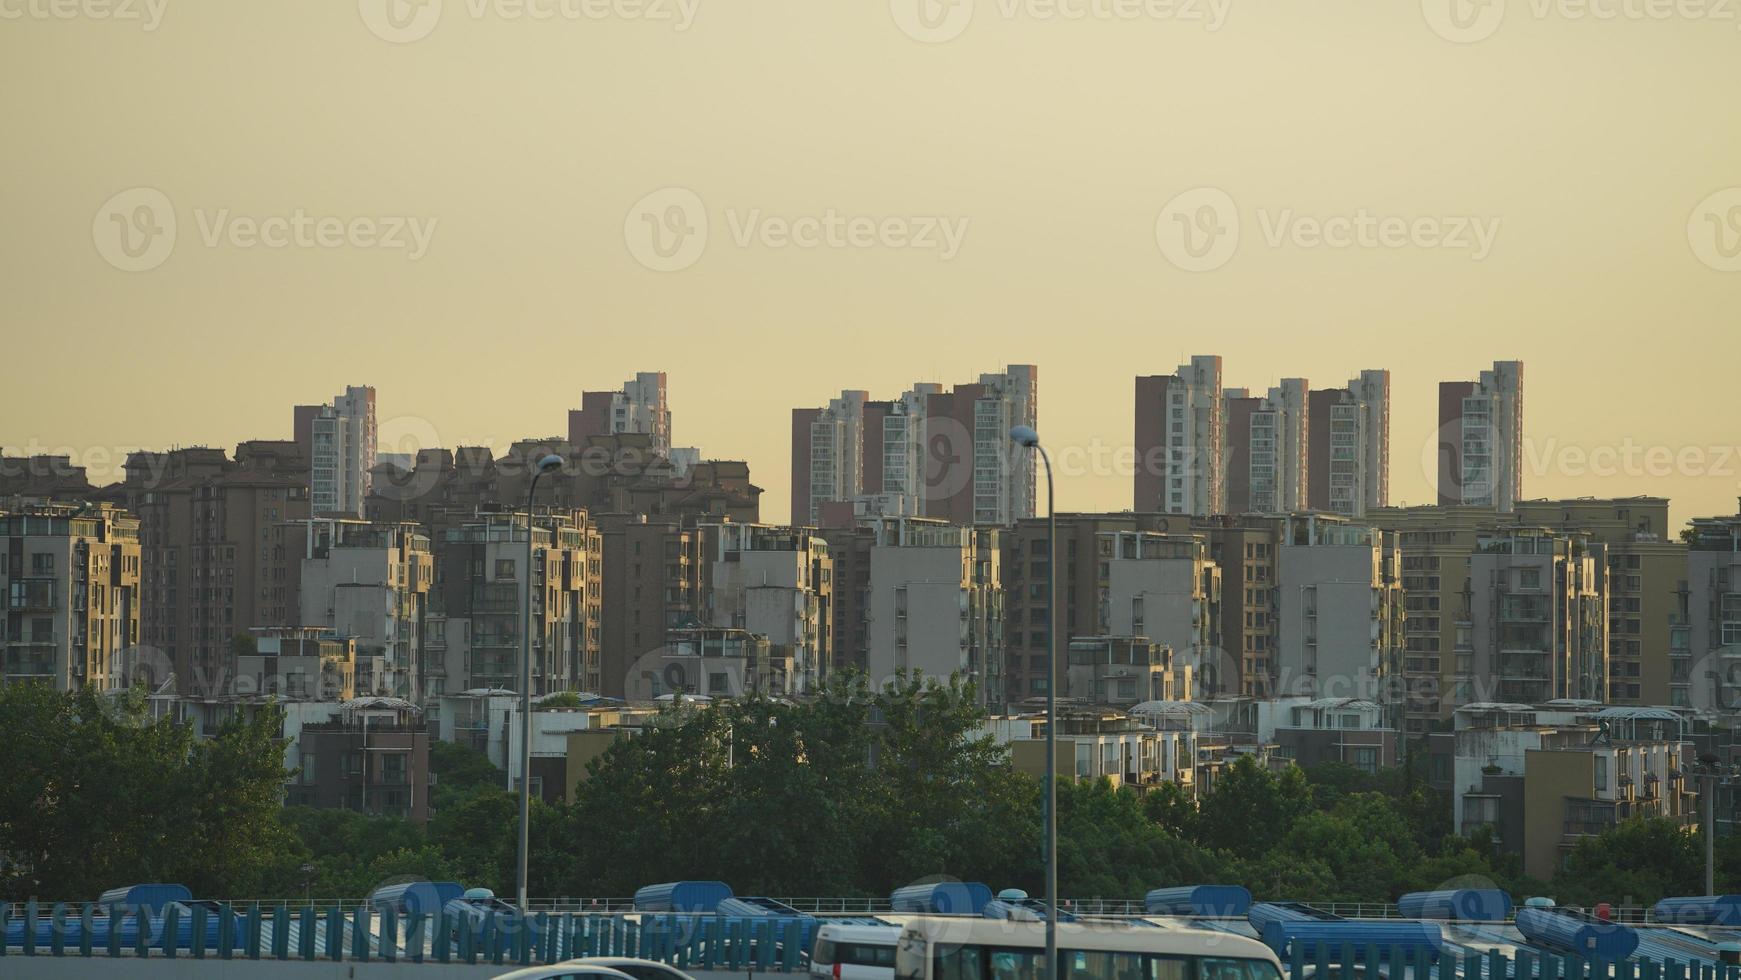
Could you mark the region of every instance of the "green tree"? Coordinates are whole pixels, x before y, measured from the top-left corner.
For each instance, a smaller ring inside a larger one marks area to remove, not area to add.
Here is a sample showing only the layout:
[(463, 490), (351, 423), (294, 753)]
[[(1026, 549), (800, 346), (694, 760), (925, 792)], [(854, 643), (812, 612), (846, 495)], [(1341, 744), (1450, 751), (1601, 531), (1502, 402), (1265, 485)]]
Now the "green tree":
[(206, 894), (236, 894), (278, 886), (277, 872), (295, 841), (279, 821), (279, 797), (285, 777), (279, 712), (271, 707), (225, 725), (210, 739), (195, 741), (190, 730), (167, 719), (149, 720), (142, 693), (57, 692), (45, 685), (0, 686), (0, 745), (6, 745), (7, 769), (0, 791), (0, 897), (88, 901), (120, 881), (177, 881)]
[(1119, 898), (1142, 895), (1152, 888), (1183, 882), (1211, 882), (1221, 880), (1227, 868), (1219, 857), (1169, 832), (1147, 817), (1143, 799), (1130, 787), (1113, 788), (1105, 777), (1095, 781), (1059, 784), (1060, 892), (1073, 897)]
[(1242, 756), (1217, 777), (1212, 790), (1199, 803), (1197, 842), (1214, 850), (1225, 850), (1245, 860), (1258, 859), (1271, 851), (1312, 807), (1312, 791), (1301, 770), (1291, 765), (1278, 776), (1259, 765), (1252, 756)]
[(1557, 899), (1564, 903), (1588, 905), (1603, 901), (1651, 905), (1665, 896), (1703, 894), (1703, 854), (1701, 840), (1665, 818), (1637, 818), (1622, 823), (1600, 835), (1579, 840), (1551, 882)]
[(1142, 798), (1144, 811), (1148, 818), (1175, 837), (1189, 841), (1197, 838), (1199, 815), (1197, 801), (1184, 786), (1169, 780), (1149, 790)]
[(484, 753), (466, 745), (438, 740), (430, 742), (430, 769), (436, 779), (430, 791), (429, 803), (432, 810), (438, 812), (457, 804), (474, 793), (481, 791), (500, 791), (506, 789), (506, 772), (492, 763)]

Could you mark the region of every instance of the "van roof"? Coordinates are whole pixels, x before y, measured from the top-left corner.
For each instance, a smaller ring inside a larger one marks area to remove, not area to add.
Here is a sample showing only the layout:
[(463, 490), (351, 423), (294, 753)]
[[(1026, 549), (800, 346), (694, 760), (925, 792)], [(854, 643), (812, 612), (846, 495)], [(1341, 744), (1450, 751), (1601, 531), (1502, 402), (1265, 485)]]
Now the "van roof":
[(832, 941), (861, 942), (894, 946), (897, 942), (902, 928), (894, 925), (849, 925), (825, 923), (819, 927), (818, 938), (826, 938)]
[[(1232, 957), (1262, 959), (1280, 965), (1275, 953), (1264, 943), (1228, 932), (1193, 928), (1165, 929), (1141, 928), (1119, 920), (1059, 922), (1056, 929), (1060, 947), (1085, 950), (1116, 950), (1169, 954)], [(963, 917), (918, 917), (907, 922), (905, 933), (923, 935), (927, 941), (1042, 948), (1045, 941), (1045, 923)]]

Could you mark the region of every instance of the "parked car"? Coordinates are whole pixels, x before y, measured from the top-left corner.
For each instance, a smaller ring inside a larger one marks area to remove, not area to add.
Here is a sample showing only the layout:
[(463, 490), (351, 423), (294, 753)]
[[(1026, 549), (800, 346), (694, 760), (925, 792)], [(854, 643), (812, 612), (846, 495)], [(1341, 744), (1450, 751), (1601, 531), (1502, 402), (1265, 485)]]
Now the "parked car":
[(637, 980), (632, 976), (614, 968), (598, 965), (584, 965), (572, 961), (562, 963), (524, 968), (497, 975), (493, 980)]
[(622, 972), (637, 980), (695, 980), (690, 975), (670, 965), (650, 960), (625, 957), (613, 957), (606, 956), (582, 958), (564, 962), (561, 966), (599, 966)]

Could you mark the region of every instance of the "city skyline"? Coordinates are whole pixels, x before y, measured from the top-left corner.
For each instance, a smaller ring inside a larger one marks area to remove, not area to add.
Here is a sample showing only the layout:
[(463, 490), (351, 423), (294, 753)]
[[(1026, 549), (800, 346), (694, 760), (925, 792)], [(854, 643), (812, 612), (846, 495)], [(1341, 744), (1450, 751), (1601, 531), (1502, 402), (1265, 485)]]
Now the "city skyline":
[[(1643, 438), (1587, 431), (1579, 436), (1540, 432), (1539, 415), (1551, 410), (1536, 393), (1553, 381), (1539, 368), (1531, 370), (1531, 396), (1523, 434), (1523, 500), (1649, 496), (1668, 497), (1676, 527), (1699, 516), (1730, 512), (1741, 491), (1741, 440), (1702, 446), (1686, 441), (1645, 442)], [(1125, 392), (1123, 406), (1095, 419), (1087, 440), (1060, 441), (1052, 413), (1068, 414), (1077, 397), (1048, 375), (1046, 404), (1038, 424), (1059, 465), (1058, 495), (1060, 512), (1114, 512), (1131, 510), (1132, 464), (1141, 454), (1132, 439), (1133, 404), (1129, 380), (1095, 389), (1110, 404)], [(803, 407), (809, 390), (788, 389), (798, 401), (783, 407), (783, 417), (771, 433), (755, 431), (729, 413), (708, 410), (677, 376), (668, 386), (668, 438), (696, 448), (678, 452), (681, 467), (696, 458), (747, 461), (753, 481), (765, 491), (760, 500), (764, 519), (783, 519), (789, 514), (792, 409)], [(360, 383), (379, 392), (378, 451), (384, 457), (412, 455), (417, 449), (483, 446), (502, 456), (518, 440), (562, 439), (571, 433), (568, 417), (581, 407), (583, 391), (609, 387), (609, 382), (576, 381), (567, 406), (552, 413), (543, 432), (530, 421), (519, 431), (489, 432), (463, 421), (470, 413), (456, 405), (423, 415), (411, 412), (395, 400), (392, 380), (333, 374), (340, 391)], [(1450, 376), (1409, 388), (1391, 373), (1390, 505), (1431, 506), (1438, 502), (1440, 384), (1457, 384)], [(255, 430), (232, 420), (255, 416), (246, 403), (206, 423), (211, 430), (233, 432), (234, 438), (169, 438), (137, 445), (117, 439), (85, 446), (49, 440), (0, 440), (1, 465), (20, 462), (22, 456), (71, 454), (73, 466), (85, 465), (93, 485), (120, 481), (126, 451), (206, 446), (227, 452), (249, 440), (291, 440), (295, 435), (287, 404), (271, 406), (272, 421)], [(950, 384), (975, 379), (993, 364), (970, 366), (957, 375), (871, 388), (873, 395), (896, 395), (916, 384)], [(1224, 356), (1223, 391), (1262, 390), (1232, 357)], [(652, 373), (674, 375), (657, 365), (627, 363), (599, 377)], [(1323, 371), (1325, 378), (1358, 376), (1365, 367)], [(1345, 382), (1315, 380), (1313, 374), (1298, 373), (1315, 390)], [(1488, 367), (1478, 363), (1467, 371), (1445, 370), (1444, 374), (1478, 376)], [(1704, 464), (1683, 468), (1688, 451), (1700, 455)], [(122, 417), (111, 427), (128, 431), (132, 422)], [(732, 452), (731, 446), (750, 447), (754, 455)], [(291, 402), (300, 405), (305, 393), (291, 392)], [(1232, 447), (1223, 447), (1223, 460), (1231, 459)]]
[[(1051, 393), (1042, 436), (1059, 447), (1128, 441), (1129, 375), (1167, 372), (1198, 350), (1222, 354), (1232, 383), (1263, 392), (1286, 376), (1339, 385), (1363, 364), (1390, 368), (1393, 380), (1393, 502), (1431, 503), (1435, 489), (1414, 454), (1436, 425), (1433, 387), (1508, 358), (1531, 364), (1530, 433), (1561, 446), (1723, 447), (1738, 441), (1727, 419), (1700, 406), (1724, 390), (1739, 342), (1728, 314), (1741, 294), (1723, 195), (1741, 185), (1741, 135), (1716, 123), (1705, 97), (1731, 79), (1737, 36), (1731, 25), (1689, 17), (1602, 20), (1519, 8), (1474, 34), (1449, 31), (1418, 4), (1359, 11), (1230, 6), (1220, 22), (1043, 19), (986, 5), (954, 34), (918, 36), (888, 3), (842, 6), (769, 0), (744, 7), (708, 6), (683, 23), (618, 17), (550, 22), (457, 4), (410, 35), (388, 36), (351, 4), (268, 20), (212, 5), (171, 5), (159, 23), (25, 17), (0, 34), (0, 58), (40, 84), (0, 91), (22, 154), (7, 184), (6, 286), (14, 363), (57, 366), (93, 350), (126, 352), (126, 378), (66, 398), (63, 370), (28, 370), (10, 382), (2, 446), (229, 445), (283, 429), (281, 405), (314, 402), (357, 382), (378, 386), (383, 419), (420, 418), (449, 446), (559, 433), (581, 390), (604, 389), (649, 366), (669, 372), (679, 443), (755, 463), (773, 514), (786, 514), (787, 412), (850, 387), (898, 392), (916, 380), (953, 381), (1005, 363), (1040, 364)], [(1526, 478), (1526, 495), (1663, 493), (1679, 517), (1730, 511), (1741, 475), (1594, 480), (1549, 474)], [(794, 247), (778, 233), (829, 216), (887, 218), (917, 240), (938, 217), (968, 222), (958, 248)], [(1237, 252), (1204, 269), (1156, 240), (1202, 206), (1239, 219)], [(169, 203), (178, 238), (167, 256), (115, 257), (107, 237), (146, 200)], [(710, 235), (702, 254), (650, 258), (626, 234), (701, 202)], [(1337, 220), (1418, 218), (1441, 239), (1331, 247)], [(360, 233), (341, 247), (260, 244), (260, 225), (301, 215)], [(1062, 479), (1058, 501), (1070, 510), (1129, 506), (1126, 479)], [(1619, 376), (1662, 395), (1635, 401), (1598, 395)], [(484, 78), (451, 70), (456, 63), (500, 66)], [(1478, 260), (1473, 222), (1495, 233)]]

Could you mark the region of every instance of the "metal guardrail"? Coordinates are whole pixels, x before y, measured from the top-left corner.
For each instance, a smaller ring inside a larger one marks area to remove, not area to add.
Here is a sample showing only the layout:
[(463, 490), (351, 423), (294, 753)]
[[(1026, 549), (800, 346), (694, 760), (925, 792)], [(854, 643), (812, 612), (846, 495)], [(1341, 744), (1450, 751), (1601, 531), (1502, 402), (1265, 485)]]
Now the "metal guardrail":
[[(894, 910), (886, 897), (770, 897), (801, 912), (819, 915), (874, 915), (890, 913)], [(569, 914), (621, 914), (635, 912), (633, 897), (583, 898), (529, 898), (528, 911), (532, 913)], [(1102, 916), (1142, 916), (1148, 914), (1141, 899), (1067, 899), (1060, 904), (1061, 909), (1079, 914)], [(307, 897), (232, 900), (222, 903), (234, 908), (265, 907), (340, 906), (348, 908), (368, 904), (365, 898)], [(1308, 903), (1313, 907), (1339, 917), (1353, 919), (1405, 919), (1394, 903)], [(1610, 920), (1621, 924), (1638, 925), (1657, 925), (1651, 906), (1611, 906)], [(25, 914), (25, 903), (0, 903), (0, 911), (15, 920)]]
[[(168, 905), (158, 917), (129, 912), (101, 916), (94, 904), (40, 906), (31, 901), (20, 919), (0, 915), (0, 956), (72, 956), (113, 960), (135, 958), (467, 964), (543, 965), (583, 956), (633, 956), (667, 963), (681, 969), (796, 973), (806, 968), (815, 919), (645, 913), (634, 916), (503, 912), (485, 909), (405, 915), (366, 906), (253, 905), (239, 912), (227, 905)], [(1617, 963), (1519, 948), (1511, 952), (1439, 951), (1427, 946), (1343, 945), (1295, 942), (1282, 960), (1289, 980), (1319, 980), (1348, 975), (1401, 980), (1741, 980), (1741, 967), (1702, 959), (1627, 960)]]

